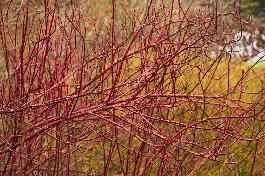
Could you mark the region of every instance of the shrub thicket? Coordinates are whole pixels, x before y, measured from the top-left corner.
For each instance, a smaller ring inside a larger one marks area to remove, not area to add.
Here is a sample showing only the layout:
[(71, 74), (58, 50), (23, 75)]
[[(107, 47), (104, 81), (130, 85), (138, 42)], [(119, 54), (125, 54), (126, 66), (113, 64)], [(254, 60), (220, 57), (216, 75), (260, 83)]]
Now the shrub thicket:
[[(239, 26), (243, 27), (249, 23), (240, 16), (240, 6), (234, 3), (221, 6), (215, 2), (204, 6), (204, 11), (199, 10), (193, 11), (194, 3), (183, 4), (180, 0), (170, 1), (160, 0), (119, 2), (115, 0), (109, 1), (69, 1), (50, 0), (36, 1), (28, 0), (21, 4), (15, 1), (4, 0), (0, 2), (1, 80), (0, 97), (0, 168), (2, 175), (160, 175), (236, 175), (261, 174), (264, 167), (264, 106), (264, 71), (258, 61), (249, 67), (240, 59), (231, 57), (225, 50), (232, 43)], [(213, 55), (212, 50), (222, 47), (218, 55)]]

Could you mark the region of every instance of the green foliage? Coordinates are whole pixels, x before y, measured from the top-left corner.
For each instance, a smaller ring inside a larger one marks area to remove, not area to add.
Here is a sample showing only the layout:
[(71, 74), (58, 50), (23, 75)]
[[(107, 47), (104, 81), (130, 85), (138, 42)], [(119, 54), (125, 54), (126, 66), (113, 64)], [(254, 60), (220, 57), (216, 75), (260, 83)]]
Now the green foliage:
[(243, 13), (246, 14), (257, 15), (263, 12), (264, 14), (265, 2), (264, 0), (242, 0), (241, 7)]

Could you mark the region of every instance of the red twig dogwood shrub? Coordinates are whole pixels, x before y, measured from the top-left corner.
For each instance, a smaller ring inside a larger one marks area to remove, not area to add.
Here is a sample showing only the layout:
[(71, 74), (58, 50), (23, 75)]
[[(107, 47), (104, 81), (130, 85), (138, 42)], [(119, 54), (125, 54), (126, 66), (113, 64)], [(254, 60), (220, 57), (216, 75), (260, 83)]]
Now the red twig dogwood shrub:
[(0, 2), (1, 75), (0, 100), (0, 171), (2, 175), (175, 175), (238, 174), (261, 174), (264, 165), (264, 70), (255, 67), (258, 62), (248, 67), (239, 58), (232, 58), (227, 49), (231, 44), (236, 42), (233, 37), (239, 27), (244, 28), (248, 21), (240, 16), (239, 2), (224, 5), (217, 1), (205, 5), (203, 10), (194, 7), (194, 2), (155, 0), (141, 2), (97, 1), (69, 1), (50, 0), (34, 1), (30, 0), (18, 2), (6, 0)]

